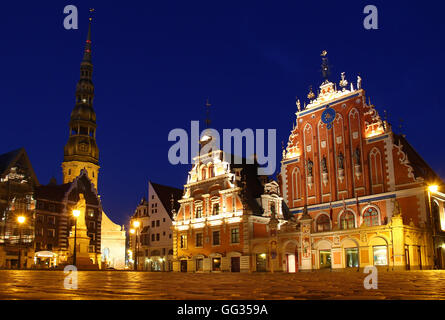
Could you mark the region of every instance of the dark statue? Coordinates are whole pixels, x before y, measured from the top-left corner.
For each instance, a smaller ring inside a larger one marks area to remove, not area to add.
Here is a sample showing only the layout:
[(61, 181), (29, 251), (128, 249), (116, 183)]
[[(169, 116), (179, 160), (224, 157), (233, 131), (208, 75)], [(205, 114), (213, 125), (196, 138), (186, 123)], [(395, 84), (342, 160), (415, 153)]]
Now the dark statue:
[(340, 151), (340, 154), (338, 156), (338, 168), (340, 169), (344, 169), (344, 157), (342, 153)]
[(313, 162), (309, 159), (307, 162), (308, 175), (311, 176), (312, 176), (312, 174)]

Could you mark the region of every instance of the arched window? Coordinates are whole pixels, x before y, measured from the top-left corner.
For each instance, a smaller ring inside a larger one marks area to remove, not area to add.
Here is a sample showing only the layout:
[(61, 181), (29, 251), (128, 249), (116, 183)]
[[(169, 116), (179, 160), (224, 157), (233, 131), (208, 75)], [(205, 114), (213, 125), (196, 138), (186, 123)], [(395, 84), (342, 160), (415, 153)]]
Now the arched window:
[(363, 215), (363, 222), (366, 226), (370, 227), (371, 226), (376, 226), (380, 225), (379, 220), (379, 215), (377, 209), (373, 207), (370, 207), (366, 209)]
[(331, 228), (330, 223), (330, 218), (325, 214), (320, 214), (316, 221), (316, 232), (321, 232), (330, 231)]
[(353, 213), (349, 211), (344, 211), (340, 217), (340, 228), (344, 230), (346, 229), (350, 229), (355, 228), (355, 218)]
[(292, 173), (292, 181), (293, 195), (293, 199), (295, 200), (300, 199), (300, 184), (299, 186), (300, 180), (300, 172), (298, 167), (294, 169)]
[(201, 179), (204, 180), (206, 179), (206, 169), (204, 166), (201, 170)]
[(209, 167), (209, 178), (211, 178), (215, 176), (214, 173), (214, 166), (211, 164)]

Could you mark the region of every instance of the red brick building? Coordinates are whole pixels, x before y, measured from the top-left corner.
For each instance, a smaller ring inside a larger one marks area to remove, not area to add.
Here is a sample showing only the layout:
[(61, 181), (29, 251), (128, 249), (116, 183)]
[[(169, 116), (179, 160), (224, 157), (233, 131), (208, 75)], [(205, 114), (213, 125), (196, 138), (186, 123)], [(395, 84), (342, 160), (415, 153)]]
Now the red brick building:
[[(311, 91), (308, 96), (310, 102), (304, 107), (297, 101), (296, 119), (283, 155), (279, 179), (284, 199), (292, 213), (300, 220), (300, 233), (295, 237), (281, 235), (282, 253), (297, 250), (297, 267), (304, 269), (362, 267), (369, 265), (378, 265), (393, 268), (432, 268), (436, 258), (436, 264), (444, 266), (443, 244), (444, 226), (444, 195), (437, 190), (431, 191), (427, 186), (442, 184), (440, 179), (408, 142), (405, 137), (394, 133), (389, 123), (382, 119), (375, 108), (367, 99), (359, 76), (356, 84), (349, 84), (342, 72), (339, 88), (325, 77), (317, 96)], [(323, 58), (323, 66), (327, 66), (327, 59)], [(308, 213), (302, 218), (305, 206)], [(435, 239), (433, 252), (433, 235)]]

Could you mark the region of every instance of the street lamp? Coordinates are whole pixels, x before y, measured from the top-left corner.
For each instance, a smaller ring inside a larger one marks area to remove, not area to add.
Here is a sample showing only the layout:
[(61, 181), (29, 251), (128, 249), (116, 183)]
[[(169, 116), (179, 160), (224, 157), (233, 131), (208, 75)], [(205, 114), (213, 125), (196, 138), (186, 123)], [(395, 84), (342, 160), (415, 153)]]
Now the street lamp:
[(19, 244), (18, 261), (18, 269), (22, 268), (21, 267), (21, 250), (22, 226), (25, 222), (26, 221), (26, 217), (22, 216), (18, 216), (17, 219), (17, 221), (19, 225)]
[(75, 219), (75, 231), (74, 244), (73, 261), (73, 265), (76, 266), (77, 250), (76, 245), (77, 247), (77, 219), (80, 215), (80, 210), (73, 210), (72, 213)]
[(431, 193), (435, 193), (439, 190), (437, 185), (429, 185), (428, 188), (428, 199), (429, 207), (430, 221), (432, 229), (433, 247), (433, 256), (434, 264), (433, 268), (437, 270), (437, 259), (436, 255), (435, 236), (436, 238), (435, 231), (435, 219), (432, 212), (431, 195)]
[(134, 270), (138, 270), (138, 262), (139, 250), (138, 233), (140, 225), (140, 221), (136, 220), (134, 221), (133, 222), (133, 226), (135, 230), (133, 233), (136, 233), (136, 239), (135, 237), (136, 242), (136, 246), (135, 261)]

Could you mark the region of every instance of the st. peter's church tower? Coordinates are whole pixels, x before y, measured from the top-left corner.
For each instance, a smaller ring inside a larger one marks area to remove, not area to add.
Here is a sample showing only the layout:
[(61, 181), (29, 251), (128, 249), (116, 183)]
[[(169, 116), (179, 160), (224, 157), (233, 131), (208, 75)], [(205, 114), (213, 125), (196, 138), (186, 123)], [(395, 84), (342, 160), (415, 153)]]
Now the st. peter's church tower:
[(75, 106), (71, 114), (69, 125), (69, 138), (64, 150), (64, 160), (62, 164), (63, 172), (63, 183), (68, 183), (73, 181), (80, 173), (81, 169), (86, 169), (88, 176), (97, 188), (99, 165), (99, 150), (96, 143), (96, 115), (93, 108), (94, 88), (92, 80), (93, 66), (91, 56), (91, 17), (88, 32), (84, 54), (80, 69), (80, 79), (77, 84), (76, 89), (76, 101)]

